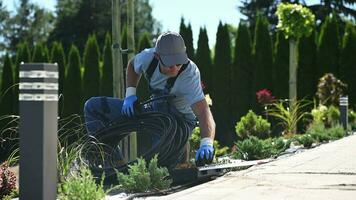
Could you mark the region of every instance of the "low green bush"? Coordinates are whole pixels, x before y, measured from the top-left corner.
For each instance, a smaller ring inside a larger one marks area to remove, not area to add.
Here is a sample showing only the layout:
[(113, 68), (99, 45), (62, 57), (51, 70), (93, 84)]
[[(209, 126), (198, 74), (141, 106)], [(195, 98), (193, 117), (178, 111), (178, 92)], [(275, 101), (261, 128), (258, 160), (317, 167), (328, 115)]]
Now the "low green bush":
[(354, 111), (350, 109), (348, 115), (349, 124), (352, 130), (356, 130), (356, 112), (354, 112)]
[(329, 141), (331, 139), (327, 132), (327, 130), (324, 125), (323, 123), (314, 123), (316, 124), (311, 124), (311, 125), (307, 130), (305, 134), (309, 135), (315, 140), (318, 142), (322, 142)]
[(152, 157), (147, 170), (146, 162), (143, 158), (139, 158), (135, 164), (130, 165), (128, 171), (128, 175), (120, 172), (117, 173), (119, 183), (121, 184), (122, 188), (130, 192), (145, 192), (153, 190), (160, 190), (169, 188), (172, 181), (171, 179), (168, 179), (169, 175), (167, 168), (161, 168), (157, 166), (157, 154), (153, 159)]
[(103, 188), (103, 184), (104, 176), (101, 182), (98, 186), (90, 170), (86, 167), (82, 166), (79, 171), (71, 173), (71, 174), (68, 178), (64, 180), (64, 182), (59, 184), (58, 191), (58, 200), (70, 200), (74, 199), (79, 200), (102, 200), (107, 195)]
[(332, 127), (328, 129), (327, 128), (327, 133), (331, 138), (332, 139), (336, 140), (337, 139), (343, 138), (345, 136), (346, 132), (343, 127), (342, 125), (338, 124), (337, 125)]
[(271, 145), (268, 143), (266, 143), (262, 140), (261, 140), (254, 136), (249, 137), (249, 138), (242, 141), (238, 141), (236, 144), (237, 148), (237, 151), (232, 154), (233, 159), (234, 158), (248, 160), (257, 160), (266, 158), (271, 156)]
[(331, 127), (337, 125), (339, 122), (340, 116), (340, 112), (338, 108), (334, 106), (329, 106), (326, 112), (326, 119), (327, 127)]
[(248, 138), (249, 137), (253, 136), (257, 137), (261, 139), (267, 138), (269, 135), (270, 130), (270, 126), (271, 126), (269, 122), (261, 117), (262, 116), (257, 116), (252, 110), (248, 110), (250, 111), (244, 116), (241, 119), (236, 125), (235, 127), (237, 135), (243, 140)]
[(304, 146), (305, 148), (309, 148), (313, 146), (312, 145), (315, 141), (311, 135), (309, 134), (305, 134), (298, 137), (298, 142)]

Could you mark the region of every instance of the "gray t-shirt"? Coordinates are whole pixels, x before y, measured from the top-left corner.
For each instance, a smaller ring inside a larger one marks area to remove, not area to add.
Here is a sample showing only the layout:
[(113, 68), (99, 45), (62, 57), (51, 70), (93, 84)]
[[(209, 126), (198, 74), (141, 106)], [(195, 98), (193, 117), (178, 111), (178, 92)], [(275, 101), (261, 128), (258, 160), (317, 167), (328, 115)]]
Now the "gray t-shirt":
[[(204, 99), (204, 94), (202, 90), (200, 77), (200, 73), (198, 68), (194, 62), (190, 61), (190, 62), (186, 69), (179, 75), (171, 89), (170, 94), (173, 94), (177, 97), (173, 99), (173, 105), (182, 113), (189, 119), (195, 119), (195, 116), (192, 111), (191, 106), (195, 103)], [(155, 48), (151, 48), (149, 49), (145, 49), (135, 56), (134, 61), (134, 69), (137, 74), (141, 74), (147, 70), (154, 56)], [(161, 73), (158, 65), (151, 77), (150, 84), (151, 89), (159, 89), (163, 90), (169, 77)]]

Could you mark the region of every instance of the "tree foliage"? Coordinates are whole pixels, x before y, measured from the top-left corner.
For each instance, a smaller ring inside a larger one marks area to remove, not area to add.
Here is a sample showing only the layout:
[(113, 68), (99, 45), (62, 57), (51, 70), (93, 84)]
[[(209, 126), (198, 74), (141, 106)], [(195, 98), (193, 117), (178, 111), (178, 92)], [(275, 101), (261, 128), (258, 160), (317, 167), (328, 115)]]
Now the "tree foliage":
[(233, 116), (238, 121), (240, 117), (247, 113), (251, 106), (251, 101), (253, 101), (254, 93), (252, 89), (253, 76), (252, 53), (252, 49), (251, 38), (250, 33), (248, 27), (244, 24), (240, 22), (238, 29), (235, 42), (234, 48), (235, 48), (234, 52), (232, 72), (231, 97), (232, 102), (239, 102), (232, 104)]
[(113, 96), (113, 63), (112, 56), (111, 41), (111, 37), (109, 33), (108, 32), (106, 36), (105, 45), (103, 51), (103, 63), (101, 80), (100, 87), (101, 87), (100, 92), (101, 95), (106, 96)]
[[(0, 117), (5, 115), (9, 115), (14, 114), (14, 109), (13, 111), (14, 105), (14, 98), (15, 100), (14, 93), (14, 80), (12, 64), (9, 56), (5, 55), (3, 70), (2, 75), (1, 73), (0, 94)], [(0, 125), (0, 131), (2, 127)], [(0, 122), (2, 121), (4, 120), (0, 120)]]
[(318, 79), (326, 73), (331, 73), (338, 77), (339, 65), (340, 43), (339, 39), (339, 35), (338, 20), (334, 14), (332, 17), (328, 17), (324, 23), (323, 23), (318, 42), (318, 52), (317, 56), (318, 72)]
[(355, 78), (356, 70), (356, 57), (354, 56), (354, 52), (356, 52), (356, 29), (354, 24), (349, 23), (346, 27), (345, 33), (342, 40), (342, 46), (340, 56), (340, 79), (348, 85), (347, 90), (347, 94), (349, 97), (349, 104), (355, 107), (356, 103), (356, 82)]
[(180, 28), (179, 32), (183, 39), (184, 39), (186, 47), (187, 54), (190, 59), (194, 61), (195, 59), (195, 54), (193, 44), (193, 38), (191, 25), (189, 22), (188, 26), (185, 25), (184, 18), (181, 18)]
[(90, 97), (97, 96), (99, 95), (100, 85), (100, 81), (99, 60), (100, 56), (99, 51), (99, 49), (95, 35), (93, 35), (88, 38), (84, 52), (83, 59), (83, 66), (84, 70), (83, 77), (83, 100), (84, 102), (90, 98)]
[(308, 36), (312, 31), (314, 27), (315, 21), (315, 17), (308, 8), (303, 7), (302, 5), (294, 4), (285, 4), (283, 3), (278, 5), (276, 13), (279, 19), (277, 27), (279, 29), (283, 32), (286, 38), (292, 38), (297, 39), (305, 35)]
[(64, 89), (64, 116), (68, 116), (72, 114), (78, 114), (82, 113), (82, 84), (80, 67), (81, 63), (80, 60), (80, 56), (78, 48), (76, 46), (72, 45), (69, 52), (68, 60), (68, 64), (65, 78)]
[(256, 92), (262, 89), (267, 89), (271, 90), (272, 86), (272, 71), (273, 63), (271, 38), (269, 34), (269, 26), (268, 22), (266, 18), (262, 16), (260, 16), (257, 21), (255, 29), (255, 36), (253, 46), (253, 53), (255, 70), (254, 75), (254, 91)]
[(298, 99), (306, 98), (307, 99), (312, 100), (314, 95), (316, 91), (317, 79), (316, 52), (316, 34), (314, 30), (311, 35), (307, 37), (300, 38), (299, 43), (299, 48), (298, 46), (299, 51), (298, 53), (299, 57), (298, 61), (297, 82), (297, 91)]
[(51, 55), (50, 62), (53, 63), (57, 63), (58, 67), (59, 79), (58, 78), (59, 88), (59, 94), (62, 94), (63, 92), (64, 80), (66, 67), (66, 63), (64, 50), (62, 44), (58, 42), (56, 42), (52, 44)]
[(196, 53), (196, 57), (195, 61), (201, 73), (201, 79), (204, 85), (204, 92), (206, 93), (210, 93), (213, 87), (213, 83), (212, 78), (213, 77), (212, 70), (212, 65), (211, 52), (209, 46), (209, 42), (206, 28), (200, 28), (198, 43), (198, 45)]
[(279, 99), (288, 99), (289, 97), (289, 44), (288, 40), (284, 37), (283, 33), (279, 31), (277, 34), (276, 39), (274, 51), (274, 58), (273, 79), (273, 94)]

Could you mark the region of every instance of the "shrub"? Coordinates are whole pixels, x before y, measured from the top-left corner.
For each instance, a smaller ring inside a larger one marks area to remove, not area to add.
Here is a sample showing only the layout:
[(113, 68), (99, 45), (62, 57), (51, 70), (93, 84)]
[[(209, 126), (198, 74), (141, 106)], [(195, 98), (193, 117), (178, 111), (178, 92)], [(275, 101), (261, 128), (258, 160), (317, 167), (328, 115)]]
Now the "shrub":
[(6, 197), (4, 196), (9, 196), (15, 189), (16, 191), (16, 177), (14, 173), (9, 170), (9, 167), (7, 163), (2, 163), (0, 166), (0, 199), (2, 199)]
[(327, 133), (331, 138), (332, 139), (339, 139), (345, 136), (346, 132), (343, 127), (342, 125), (338, 124), (337, 125), (332, 127), (328, 129), (327, 128)]
[(343, 95), (344, 91), (346, 88), (346, 84), (344, 83), (340, 80), (336, 78), (333, 74), (329, 73), (328, 73), (319, 79), (319, 83), (318, 83), (316, 95), (319, 100), (319, 103), (323, 105), (328, 106), (332, 105), (337, 106), (339, 103), (339, 97)]
[(313, 137), (312, 136), (308, 134), (305, 134), (303, 135), (298, 138), (298, 142), (304, 146), (306, 148), (310, 148), (312, 145), (314, 141)]
[(352, 111), (354, 110), (349, 110), (348, 119), (350, 124), (348, 125), (350, 125), (352, 130), (355, 130), (356, 128), (356, 112)]
[(329, 127), (337, 125), (339, 123), (340, 113), (339, 109), (338, 108), (334, 106), (329, 106), (331, 107), (328, 107), (326, 114), (327, 124)]
[(300, 101), (291, 101), (289, 106), (287, 107), (285, 106), (283, 101), (280, 101), (272, 104), (274, 105), (268, 111), (269, 115), (276, 117), (280, 122), (282, 125), (284, 129), (283, 134), (288, 135), (292, 134), (292, 135), (296, 133), (296, 129), (297, 123), (305, 117), (308, 113), (306, 112), (302, 112), (302, 109), (311, 104), (307, 101), (303, 100), (298, 100)]
[(249, 138), (242, 141), (238, 141), (236, 144), (237, 148), (237, 151), (231, 156), (234, 158), (238, 158), (246, 160), (256, 160), (266, 158), (270, 156), (271, 156), (271, 145), (261, 140), (254, 136), (249, 137)]
[(139, 158), (135, 164), (129, 166), (128, 173), (127, 175), (123, 173), (119, 172), (117, 174), (119, 182), (124, 189), (128, 191), (135, 192), (145, 192), (151, 190), (156, 190), (165, 189), (169, 187), (172, 182), (171, 180), (166, 178), (169, 176), (167, 168), (159, 168), (157, 165), (157, 154), (153, 159), (152, 157), (147, 170), (146, 162), (143, 158)]
[(158, 159), (156, 154), (151, 160), (149, 164), (148, 170), (150, 175), (151, 183), (151, 188), (155, 190), (160, 190), (169, 188), (172, 182), (172, 180), (166, 178), (169, 176), (168, 169), (164, 167), (161, 168), (157, 166)]
[(318, 124), (322, 123), (324, 124), (326, 120), (327, 107), (323, 105), (320, 105), (316, 108), (312, 109), (311, 113), (313, 117), (313, 123)]
[(89, 169), (85, 167), (81, 167), (79, 171), (77, 173), (73, 173), (69, 178), (59, 185), (58, 190), (58, 199), (63, 200), (77, 199), (78, 200), (102, 200), (106, 195), (106, 194), (103, 188), (103, 183), (104, 177), (102, 177), (102, 181), (101, 181), (100, 185), (97, 185), (94, 178)]
[(259, 138), (266, 138), (269, 136), (270, 124), (267, 120), (263, 119), (261, 116), (257, 116), (252, 110), (248, 110), (250, 111), (244, 116), (241, 119), (236, 125), (235, 128), (238, 135), (240, 138), (245, 139), (251, 136), (255, 136)]
[(307, 129), (306, 134), (309, 135), (315, 140), (319, 142), (329, 141), (331, 139), (329, 135), (327, 133), (327, 129), (326, 131), (325, 127), (323, 123), (313, 123), (315, 124), (311, 124), (311, 126)]

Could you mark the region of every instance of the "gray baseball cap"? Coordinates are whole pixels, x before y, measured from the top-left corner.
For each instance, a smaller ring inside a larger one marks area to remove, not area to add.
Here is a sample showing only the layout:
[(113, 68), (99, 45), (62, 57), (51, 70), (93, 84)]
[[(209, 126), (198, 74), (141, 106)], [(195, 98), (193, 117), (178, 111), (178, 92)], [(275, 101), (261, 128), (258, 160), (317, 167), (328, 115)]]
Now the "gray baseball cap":
[(155, 51), (160, 55), (161, 61), (165, 66), (171, 66), (179, 64), (184, 64), (188, 62), (188, 57), (186, 53), (186, 49), (184, 41), (182, 37), (178, 33), (172, 32), (168, 32), (162, 33), (158, 38), (155, 47)]

